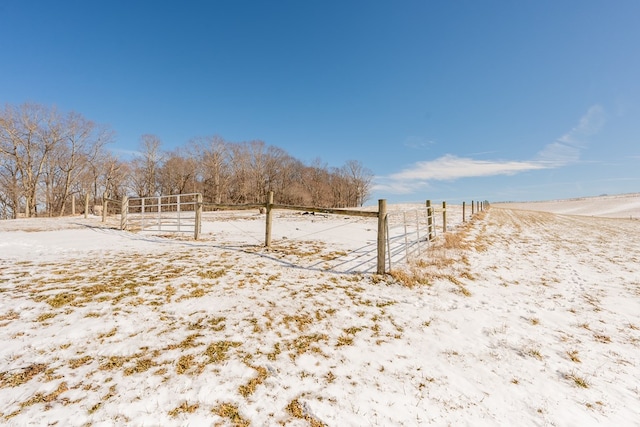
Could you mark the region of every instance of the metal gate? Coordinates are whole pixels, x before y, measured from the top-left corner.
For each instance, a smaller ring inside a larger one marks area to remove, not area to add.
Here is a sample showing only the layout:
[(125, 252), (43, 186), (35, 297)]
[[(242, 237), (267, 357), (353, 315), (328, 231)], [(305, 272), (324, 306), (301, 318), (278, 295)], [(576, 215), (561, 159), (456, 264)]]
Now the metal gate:
[(430, 245), (436, 234), (435, 227), (435, 218), (433, 210), (430, 206), (426, 208), (387, 212), (387, 261), (390, 269), (395, 265), (409, 262), (413, 259), (419, 258), (427, 249)]
[(157, 196), (133, 198), (124, 198), (123, 203), (121, 222), (121, 228), (127, 230), (163, 232), (178, 232), (193, 233), (196, 240), (199, 234), (201, 217), (202, 197), (200, 193), (186, 194)]

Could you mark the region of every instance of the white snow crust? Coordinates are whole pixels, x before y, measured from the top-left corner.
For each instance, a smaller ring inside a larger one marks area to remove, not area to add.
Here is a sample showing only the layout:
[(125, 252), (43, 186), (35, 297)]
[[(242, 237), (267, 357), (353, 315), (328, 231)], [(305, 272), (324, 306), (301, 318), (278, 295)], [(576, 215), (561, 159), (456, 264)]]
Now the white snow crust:
[(413, 237), (415, 206), (391, 206), (392, 275), (375, 275), (377, 219), (276, 211), (271, 249), (264, 248), (264, 215), (249, 211), (207, 213), (201, 240), (164, 233), (119, 231), (115, 216), (103, 225), (98, 217), (6, 220), (0, 226), (0, 424), (12, 426), (201, 426), (222, 425), (286, 426), (498, 425), (539, 426), (638, 425), (640, 416), (640, 227), (638, 194), (576, 201), (496, 205), (462, 224), (461, 206), (448, 207), (448, 233), (443, 233), (439, 210), (437, 240), (428, 246), (423, 232), (409, 250), (403, 247), (405, 226)]

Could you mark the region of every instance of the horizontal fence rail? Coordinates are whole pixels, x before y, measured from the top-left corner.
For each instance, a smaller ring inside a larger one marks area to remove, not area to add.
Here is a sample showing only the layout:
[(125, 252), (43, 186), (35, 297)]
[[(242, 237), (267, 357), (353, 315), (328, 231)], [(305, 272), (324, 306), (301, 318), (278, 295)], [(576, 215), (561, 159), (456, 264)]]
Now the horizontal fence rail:
[[(385, 274), (395, 263), (406, 262), (419, 257), (436, 237), (436, 210), (428, 199), (422, 209), (388, 212), (386, 200), (380, 198), (377, 211), (367, 210), (328, 208), (279, 204), (273, 203), (273, 192), (269, 192), (265, 203), (234, 204), (204, 203), (200, 193), (144, 197), (125, 197), (120, 201), (103, 196), (103, 222), (105, 221), (109, 204), (120, 208), (121, 219), (119, 227), (123, 230), (144, 230), (168, 232), (192, 232), (196, 241), (200, 236), (203, 209), (212, 210), (247, 210), (256, 209), (266, 214), (264, 247), (271, 247), (271, 234), (274, 210), (289, 210), (316, 213), (373, 218), (378, 218), (376, 246), (377, 246), (377, 274)], [(489, 207), (489, 202), (471, 201), (471, 217)], [(442, 209), (437, 209), (442, 216), (442, 232), (447, 233), (447, 203), (442, 201)], [(462, 223), (467, 220), (466, 203), (462, 202)]]

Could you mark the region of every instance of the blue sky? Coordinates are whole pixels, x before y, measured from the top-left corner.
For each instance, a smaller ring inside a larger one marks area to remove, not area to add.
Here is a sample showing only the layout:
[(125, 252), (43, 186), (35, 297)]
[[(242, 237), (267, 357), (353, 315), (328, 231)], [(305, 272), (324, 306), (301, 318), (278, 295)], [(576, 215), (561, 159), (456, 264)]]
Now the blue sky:
[(376, 175), (371, 202), (383, 197), (393, 202), (433, 200), (540, 200), (640, 191), (640, 0), (500, 0), (404, 1), (324, 0), (258, 1), (236, 0), (184, 1), (59, 0), (55, 1), (1, 0), (0, 5), (0, 103), (18, 105), (28, 101), (55, 106), (64, 111), (76, 111), (97, 122), (110, 125), (118, 135), (111, 149), (118, 154), (136, 150), (142, 134), (157, 134), (165, 150), (184, 145), (193, 137), (215, 134), (234, 142), (260, 139), (309, 164), (318, 157), (330, 166), (341, 166), (348, 160), (358, 160)]

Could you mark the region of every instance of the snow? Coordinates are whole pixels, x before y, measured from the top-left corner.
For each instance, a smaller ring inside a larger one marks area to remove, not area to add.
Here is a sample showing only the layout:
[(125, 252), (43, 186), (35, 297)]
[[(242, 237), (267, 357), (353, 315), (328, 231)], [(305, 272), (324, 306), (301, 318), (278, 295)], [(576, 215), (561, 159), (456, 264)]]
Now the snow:
[(640, 219), (640, 193), (592, 197), (578, 198), (563, 200), (535, 202), (521, 203), (506, 203), (496, 204), (496, 206), (507, 207), (513, 209), (520, 209), (551, 212), (554, 213), (617, 218)]
[(403, 248), (404, 218), (408, 218), (407, 231), (414, 237), (414, 206), (391, 206), (393, 275), (374, 275), (377, 219), (276, 211), (272, 249), (264, 249), (264, 216), (252, 211), (206, 213), (202, 239), (194, 241), (188, 236), (116, 230), (117, 217), (102, 225), (98, 217), (0, 221), (0, 424), (12, 426), (56, 424), (72, 426), (327, 425), (331, 426), (446, 425), (636, 425), (640, 417), (640, 252), (637, 195), (588, 199), (591, 210), (569, 208), (571, 201), (497, 205), (463, 224), (460, 206), (448, 206), (448, 233), (439, 232), (434, 245), (412, 243), (409, 252)]

